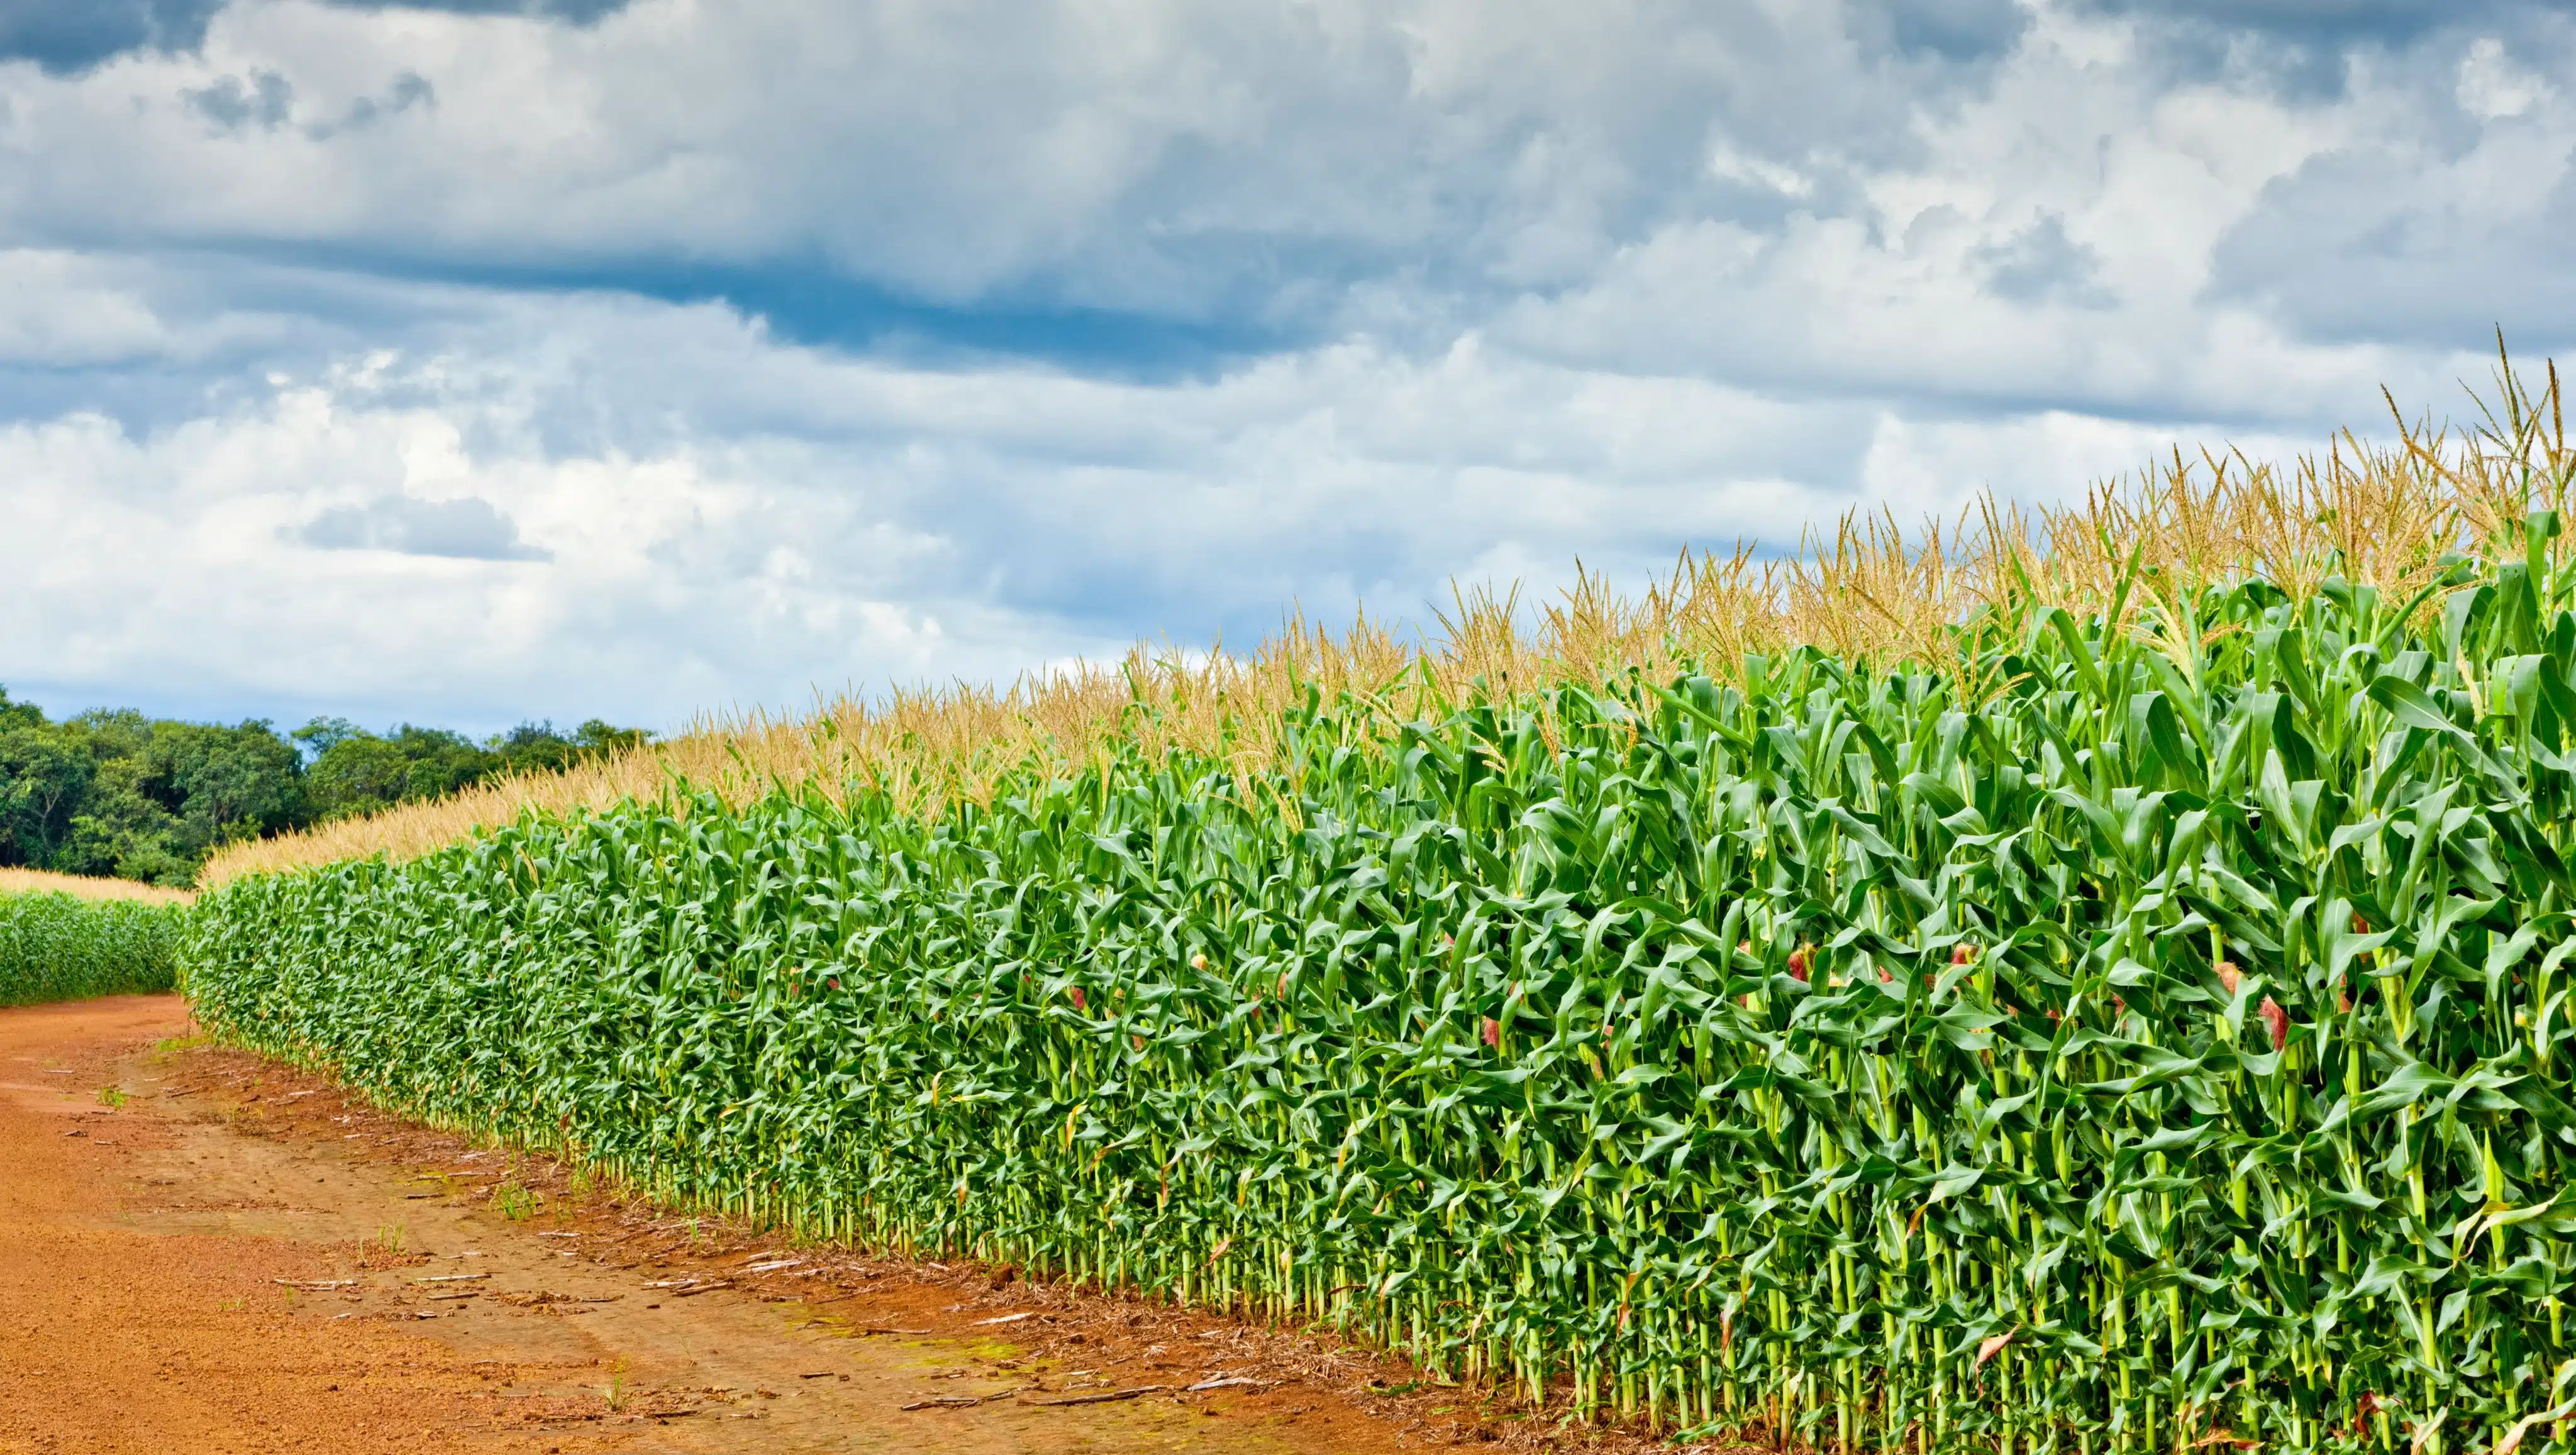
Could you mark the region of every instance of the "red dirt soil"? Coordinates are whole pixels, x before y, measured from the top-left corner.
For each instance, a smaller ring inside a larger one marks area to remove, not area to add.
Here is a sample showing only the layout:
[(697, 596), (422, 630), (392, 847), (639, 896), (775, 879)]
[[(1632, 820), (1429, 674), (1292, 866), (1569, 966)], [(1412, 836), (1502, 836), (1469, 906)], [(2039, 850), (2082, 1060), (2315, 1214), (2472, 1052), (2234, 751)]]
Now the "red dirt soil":
[(389, 1118), (317, 1078), (195, 1040), (183, 1001), (159, 995), (0, 1011), (0, 1455), (129, 1452), (721, 1451), (1372, 1452), (1452, 1443), (1521, 1451), (1576, 1445), (1631, 1452), (1644, 1442), (1520, 1417), (1484, 1391), (1426, 1385), (1398, 1364), (1302, 1333), (1014, 1281), (1009, 1271), (800, 1247), (719, 1221), (685, 1218), (589, 1190), (562, 1168)]

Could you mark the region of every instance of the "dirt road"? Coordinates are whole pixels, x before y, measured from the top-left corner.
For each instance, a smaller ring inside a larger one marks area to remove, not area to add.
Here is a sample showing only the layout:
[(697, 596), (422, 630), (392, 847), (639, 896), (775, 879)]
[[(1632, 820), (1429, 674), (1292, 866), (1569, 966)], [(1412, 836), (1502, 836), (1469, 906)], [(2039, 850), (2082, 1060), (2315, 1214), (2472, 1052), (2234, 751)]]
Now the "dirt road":
[(1530, 1449), (1551, 1437), (1460, 1390), (1421, 1387), (1394, 1366), (1303, 1336), (1012, 1282), (1006, 1271), (886, 1261), (764, 1242), (742, 1230), (617, 1203), (558, 1169), (378, 1115), (323, 1083), (193, 1039), (183, 1003), (165, 995), (0, 1011), (0, 1454), (75, 1452), (772, 1451), (1369, 1451), (1464, 1441)]

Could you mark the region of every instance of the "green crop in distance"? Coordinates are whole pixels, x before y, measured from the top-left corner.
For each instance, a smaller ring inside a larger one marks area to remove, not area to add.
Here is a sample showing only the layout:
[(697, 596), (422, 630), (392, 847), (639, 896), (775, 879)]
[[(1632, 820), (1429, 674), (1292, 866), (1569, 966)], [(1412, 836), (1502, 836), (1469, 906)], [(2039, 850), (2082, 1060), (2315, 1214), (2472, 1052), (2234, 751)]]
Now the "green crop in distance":
[(112, 994), (165, 991), (173, 987), (187, 909), (182, 905), (80, 898), (62, 893), (0, 893), (0, 1007)]
[(1342, 1321), (1450, 1376), (1499, 1381), (1580, 1409), (1852, 1447), (2157, 1452), (2220, 1438), (2296, 1449), (2558, 1447), (2543, 1413), (2571, 1394), (2568, 1031), (2576, 932), (2567, 859), (2576, 793), (2576, 572), (2551, 564), (2544, 513), (2521, 560), (2456, 570), (2422, 603), (2333, 579), (2298, 599), (2263, 581), (2148, 591), (2142, 632), (2052, 610), (1960, 627), (1945, 670), (1874, 672), (1798, 649), (1727, 677), (1637, 675), (1388, 731), (1357, 694), (1291, 713), (1275, 771), (1129, 755), (915, 819), (865, 790), (540, 817), (423, 858), (243, 877), (201, 901), (187, 958), (201, 1017), (236, 1040), (331, 1068), (392, 1107), (569, 1153), (664, 1195), (886, 1246), (960, 1251), (1176, 1297)]

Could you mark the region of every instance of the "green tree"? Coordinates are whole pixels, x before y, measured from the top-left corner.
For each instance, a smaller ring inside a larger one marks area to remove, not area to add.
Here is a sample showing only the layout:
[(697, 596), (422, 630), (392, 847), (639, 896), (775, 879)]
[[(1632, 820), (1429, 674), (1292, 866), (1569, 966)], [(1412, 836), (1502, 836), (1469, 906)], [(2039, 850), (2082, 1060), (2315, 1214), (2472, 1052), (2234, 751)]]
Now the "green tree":
[(598, 718), (584, 720), (576, 731), (574, 741), (585, 755), (603, 756), (640, 747), (651, 741), (652, 734), (645, 729), (616, 727)]
[(193, 882), (195, 870), (204, 856), (183, 849), (180, 820), (149, 793), (150, 765), (142, 754), (105, 759), (82, 810), (71, 819), (71, 835), (49, 866), (61, 872), (107, 876), (184, 887)]
[(556, 731), (550, 722), (529, 721), (489, 740), (488, 746), (509, 772), (559, 771), (578, 760), (582, 753), (582, 745)]
[(590, 719), (568, 736), (546, 722), (528, 722), (480, 743), (456, 731), (406, 723), (381, 736), (341, 717), (318, 717), (283, 737), (264, 719), (226, 725), (154, 719), (132, 709), (92, 710), (59, 722), (0, 688), (0, 863), (186, 886), (209, 854), (224, 844), (313, 822), (441, 797), (501, 773), (550, 771), (649, 740), (646, 733)]
[(94, 773), (68, 819), (68, 835), (56, 844), (44, 867), (70, 873), (114, 876), (161, 883), (186, 884), (193, 875), (194, 861), (177, 847), (178, 819), (154, 792), (148, 758), (154, 724), (134, 710), (95, 710), (74, 717), (53, 729), (59, 739), (94, 763)]
[(556, 729), (550, 721), (528, 721), (488, 741), (487, 745), (512, 772), (559, 771), (584, 761), (640, 746), (650, 740), (650, 734), (643, 729), (621, 728), (596, 717), (585, 721), (568, 736)]
[(91, 789), (98, 765), (82, 745), (68, 741), (29, 706), (0, 703), (10, 710), (0, 711), (0, 864), (48, 866), (72, 831), (72, 821)]
[(366, 736), (365, 731), (351, 720), (343, 717), (316, 717), (287, 735), (304, 750), (318, 757), (340, 742), (353, 737)]
[(439, 798), (472, 785), (496, 772), (502, 765), (499, 757), (458, 732), (404, 724), (397, 727), (389, 739), (410, 761), (403, 798), (410, 802)]
[(317, 819), (332, 819), (374, 812), (403, 800), (411, 763), (399, 746), (361, 729), (334, 737), (321, 747), (306, 773), (307, 796)]
[(44, 867), (185, 885), (208, 854), (222, 844), (295, 826), (308, 818), (300, 753), (262, 720), (230, 726), (149, 719), (134, 710), (98, 710), (76, 716), (53, 729), (59, 741), (93, 761), (95, 770)]
[(0, 685), (0, 726), (14, 725), (40, 727), (45, 725), (46, 719), (42, 709), (35, 704), (17, 702), (12, 699), (4, 685)]
[(306, 816), (301, 754), (265, 720), (248, 720), (232, 727), (165, 721), (152, 723), (146, 758), (151, 771), (145, 790), (179, 817), (181, 847), (201, 855), (222, 844), (291, 827)]
[(316, 718), (288, 736), (313, 756), (304, 781), (313, 816), (329, 819), (375, 812), (399, 803), (436, 799), (502, 774), (558, 771), (594, 757), (640, 745), (651, 737), (645, 730), (617, 727), (594, 717), (567, 736), (547, 721), (526, 721), (479, 744), (457, 732), (405, 723), (380, 736), (344, 718)]

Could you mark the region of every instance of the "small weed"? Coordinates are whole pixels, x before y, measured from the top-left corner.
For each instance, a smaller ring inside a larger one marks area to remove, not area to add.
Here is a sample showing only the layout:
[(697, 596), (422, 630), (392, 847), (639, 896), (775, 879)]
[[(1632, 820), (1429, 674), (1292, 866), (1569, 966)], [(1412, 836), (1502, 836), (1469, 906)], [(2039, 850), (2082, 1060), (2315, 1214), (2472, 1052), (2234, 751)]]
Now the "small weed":
[(626, 1392), (624, 1375), (626, 1367), (624, 1360), (620, 1359), (611, 1366), (610, 1381), (603, 1391), (607, 1409), (611, 1412), (617, 1412), (622, 1406)]
[(401, 1254), (406, 1251), (407, 1229), (402, 1224), (379, 1227), (373, 1241), (376, 1247), (388, 1254)]
[(502, 1182), (494, 1191), (492, 1201), (494, 1208), (510, 1221), (524, 1221), (540, 1207), (541, 1195), (514, 1180)]
[(98, 1102), (112, 1109), (120, 1108), (127, 1103), (127, 1095), (115, 1086), (101, 1087), (98, 1093)]

